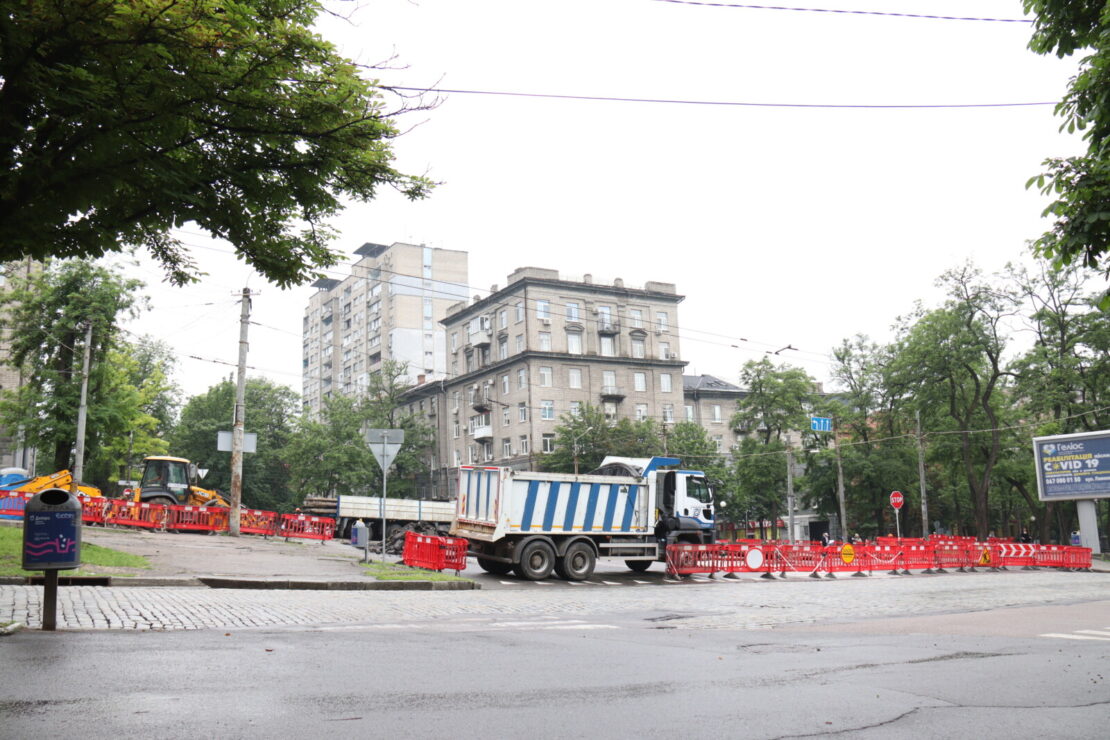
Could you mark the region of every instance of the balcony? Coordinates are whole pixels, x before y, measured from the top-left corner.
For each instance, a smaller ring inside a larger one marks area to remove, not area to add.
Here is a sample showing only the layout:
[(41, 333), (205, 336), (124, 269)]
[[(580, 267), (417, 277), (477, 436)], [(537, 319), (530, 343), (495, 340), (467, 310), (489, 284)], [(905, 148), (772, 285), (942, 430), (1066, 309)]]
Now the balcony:
[(493, 429), (492, 425), (482, 425), (474, 427), (473, 436), (476, 441), (492, 440), (493, 436)]
[(615, 335), (620, 333), (620, 322), (613, 320), (599, 320), (597, 326), (599, 334), (608, 335)]
[(471, 402), (471, 406), (473, 410), (479, 413), (485, 413), (491, 411), (491, 402), (488, 398), (478, 397)]
[(469, 341), (472, 346), (476, 347), (480, 347), (484, 346), (488, 347), (491, 343), (491, 334), (487, 331), (479, 331), (470, 335)]
[(610, 386), (602, 386), (600, 394), (602, 400), (613, 401), (619, 401), (625, 399), (625, 394), (621, 387), (617, 386)]

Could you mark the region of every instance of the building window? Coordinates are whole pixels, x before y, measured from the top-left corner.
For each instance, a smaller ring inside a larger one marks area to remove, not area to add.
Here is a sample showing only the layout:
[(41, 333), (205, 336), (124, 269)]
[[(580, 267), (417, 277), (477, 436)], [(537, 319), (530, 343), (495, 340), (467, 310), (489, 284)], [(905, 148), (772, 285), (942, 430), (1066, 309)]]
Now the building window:
[(538, 336), (539, 342), (539, 349), (542, 351), (551, 351), (552, 346), (551, 341), (551, 332), (539, 332)]
[(568, 371), (568, 387), (574, 389), (582, 389), (582, 371), (578, 368), (570, 368)]
[(600, 356), (611, 357), (615, 356), (615, 344), (614, 337), (610, 335), (603, 335), (599, 337), (600, 352)]
[(523, 302), (517, 302), (514, 307), (515, 309), (515, 321), (518, 323), (524, 320), (524, 307)]
[(665, 423), (673, 423), (674, 419), (674, 411), (673, 404), (663, 404), (662, 409), (662, 421)]
[(664, 332), (668, 331), (668, 314), (665, 312), (656, 312), (656, 329), (659, 331)]
[(722, 421), (721, 412), (721, 406), (716, 404), (711, 406), (712, 417), (712, 421), (718, 423)]
[(581, 415), (582, 405), (581, 401), (571, 401), (569, 405), (569, 412), (571, 416), (577, 417)]
[(672, 378), (670, 373), (660, 373), (660, 392), (667, 393), (672, 392)]
[(498, 320), (499, 328), (503, 329), (507, 327), (508, 323), (507, 316), (507, 310), (501, 309), (498, 313)]
[(638, 421), (642, 421), (646, 419), (648, 415), (648, 404), (638, 403), (635, 407), (635, 419)]
[(694, 409), (694, 405), (685, 405), (685, 417), (686, 421), (691, 422), (695, 421)]
[(524, 368), (522, 368), (517, 370), (518, 380), (518, 389), (525, 389), (527, 386), (527, 370)]
[(503, 360), (507, 359), (508, 353), (508, 342), (506, 336), (498, 339), (498, 359)]
[(643, 338), (633, 337), (631, 340), (631, 354), (633, 358), (644, 359), (646, 354), (646, 346)]
[(548, 300), (540, 299), (536, 301), (536, 317), (540, 319), (550, 319), (550, 303)]
[(597, 308), (598, 318), (597, 320), (599, 325), (608, 325), (612, 323), (611, 312), (611, 306), (599, 305)]
[(566, 320), (575, 322), (579, 321), (579, 304), (576, 302), (568, 302), (565, 307), (566, 311)]
[(722, 447), (722, 435), (716, 435), (712, 437), (712, 439), (715, 445), (716, 452), (720, 452)]
[(540, 387), (552, 387), (553, 372), (551, 367), (545, 366), (541, 366), (539, 369)]
[(540, 400), (541, 412), (541, 420), (555, 420), (555, 409), (553, 400)]
[(659, 342), (659, 358), (665, 360), (670, 359), (670, 347), (669, 343), (663, 342)]
[(461, 465), (461, 452), (456, 448), (453, 452), (454, 466), (457, 467)]
[(617, 413), (617, 404), (614, 402), (603, 402), (603, 411), (607, 420), (615, 420)]
[(519, 448), (520, 454), (524, 455), (529, 454), (530, 450), (530, 443), (528, 435), (522, 435), (519, 439)]
[(516, 335), (515, 340), (515, 352), (519, 354), (524, 350), (524, 335)]
[(501, 390), (503, 394), (508, 394), (510, 391), (510, 376), (507, 374), (501, 376)]
[(555, 434), (543, 434), (542, 439), (542, 451), (545, 453), (550, 453), (555, 451)]
[(583, 351), (582, 348), (582, 333), (574, 331), (576, 332), (567, 332), (566, 336), (567, 342), (567, 352), (570, 354), (581, 355)]
[(634, 390), (642, 392), (646, 391), (646, 373), (642, 372), (634, 372)]
[(471, 445), (467, 445), (467, 452), (468, 464), (472, 465), (476, 463), (476, 453), (475, 446)]
[(457, 419), (453, 423), (453, 438), (459, 438), (460, 434), (460, 423)]
[(518, 420), (521, 422), (527, 422), (528, 418), (528, 408), (525, 402), (518, 402)]
[(510, 406), (502, 406), (502, 425), (507, 426), (511, 424)]
[(606, 370), (602, 372), (602, 385), (607, 389), (616, 389), (616, 372), (611, 370)]
[(629, 319), (631, 328), (643, 328), (643, 312), (639, 309), (629, 309)]
[(511, 438), (503, 438), (502, 443), (502, 457), (507, 458), (512, 456)]

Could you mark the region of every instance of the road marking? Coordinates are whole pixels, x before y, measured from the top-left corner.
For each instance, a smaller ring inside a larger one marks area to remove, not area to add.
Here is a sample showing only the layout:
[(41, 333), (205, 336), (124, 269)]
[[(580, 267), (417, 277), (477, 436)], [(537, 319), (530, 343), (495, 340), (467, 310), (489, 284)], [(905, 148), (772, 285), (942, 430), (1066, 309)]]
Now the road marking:
[(503, 581), (503, 580), (499, 582), (503, 585), (520, 585), (519, 582), (513, 581)]
[(1076, 630), (1076, 633), (1093, 635), (1106, 637), (1110, 637), (1110, 632), (1106, 631), (1094, 630)]
[(653, 583), (654, 582), (639, 580), (633, 579), (635, 583), (643, 585), (649, 585)]
[(569, 580), (568, 585), (574, 586), (578, 586), (585, 585), (584, 583), (575, 581), (570, 581)]
[(612, 582), (603, 580), (602, 583), (606, 585), (610, 585), (614, 586), (621, 585), (623, 585), (617, 582)]
[(1065, 639), (1082, 640), (1110, 641), (1110, 636), (1104, 637), (1095, 636), (1091, 635), (1079, 634), (1048, 633), (1040, 635), (1040, 637)]

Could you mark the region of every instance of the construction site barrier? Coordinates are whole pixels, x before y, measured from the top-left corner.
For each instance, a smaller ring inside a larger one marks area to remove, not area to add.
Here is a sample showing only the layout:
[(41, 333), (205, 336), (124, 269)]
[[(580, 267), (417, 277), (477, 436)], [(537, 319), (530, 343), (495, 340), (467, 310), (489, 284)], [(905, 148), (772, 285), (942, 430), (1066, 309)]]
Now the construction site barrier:
[(673, 544), (666, 547), (666, 569), (669, 576), (681, 576), (702, 573), (712, 574), (721, 570), (720, 555), (721, 545), (689, 544)]
[(111, 500), (105, 511), (104, 520), (106, 524), (154, 529), (165, 529), (168, 507), (160, 504), (142, 503), (136, 503), (132, 501)]
[(240, 510), (240, 532), (244, 534), (254, 534), (266, 536), (273, 536), (277, 534), (279, 523), (279, 515), (275, 512), (260, 510)]
[(779, 572), (780, 578), (785, 578), (790, 573), (806, 575), (810, 577), (821, 577), (822, 573), (830, 574), (826, 562), (829, 548), (818, 545), (802, 544), (791, 545), (787, 544), (776, 547), (776, 568)]
[(78, 497), (82, 506), (82, 522), (92, 524), (105, 524), (106, 513), (109, 505), (109, 499), (102, 497), (94, 497), (79, 495)]
[(421, 535), (408, 530), (405, 535), (402, 562), (411, 567), (418, 567), (434, 571), (453, 570), (457, 573), (466, 567), (468, 541), (462, 538), (427, 535)]
[(22, 519), (26, 503), (34, 494), (19, 492), (0, 492), (0, 518), (7, 519)]
[(169, 530), (186, 531), (201, 531), (218, 532), (227, 530), (229, 512), (227, 508), (215, 506), (207, 507), (169, 505), (165, 528)]
[(300, 538), (324, 541), (333, 539), (335, 530), (335, 520), (331, 518), (311, 516), (300, 514), (282, 514), (280, 524), (280, 535), (286, 538)]

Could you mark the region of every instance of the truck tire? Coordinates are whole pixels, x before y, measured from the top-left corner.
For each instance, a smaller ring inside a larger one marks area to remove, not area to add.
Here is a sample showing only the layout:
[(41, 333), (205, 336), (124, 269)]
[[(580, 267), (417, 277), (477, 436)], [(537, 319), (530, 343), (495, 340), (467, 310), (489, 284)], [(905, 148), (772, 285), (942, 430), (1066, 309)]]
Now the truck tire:
[(594, 571), (596, 564), (596, 558), (592, 547), (586, 542), (578, 541), (568, 547), (563, 557), (559, 558), (555, 565), (555, 569), (559, 576), (569, 581), (582, 581), (590, 577)]
[(482, 570), (494, 575), (507, 575), (514, 566), (510, 563), (482, 558), (477, 558), (477, 563)]
[(546, 541), (537, 539), (527, 543), (521, 550), (519, 561), (513, 568), (514, 572), (521, 578), (537, 581), (546, 579), (553, 570), (556, 558), (554, 548)]
[(147, 503), (170, 506), (171, 505), (176, 505), (176, 501), (171, 498), (163, 496), (157, 496), (143, 501), (143, 503)]
[(654, 561), (650, 560), (626, 560), (625, 563), (629, 569), (635, 572), (644, 572), (649, 569)]

